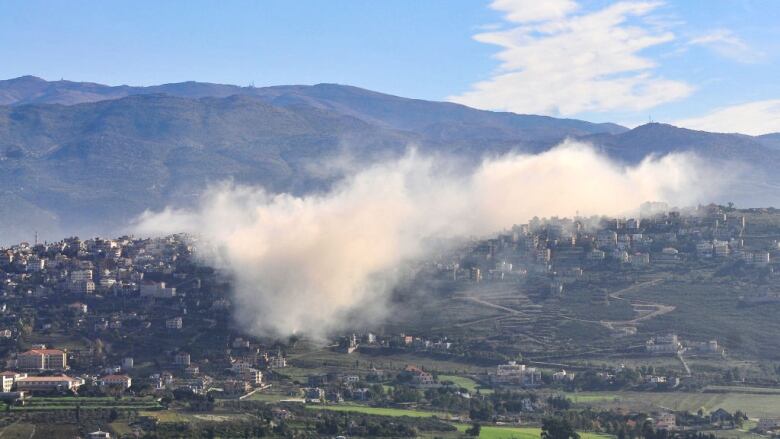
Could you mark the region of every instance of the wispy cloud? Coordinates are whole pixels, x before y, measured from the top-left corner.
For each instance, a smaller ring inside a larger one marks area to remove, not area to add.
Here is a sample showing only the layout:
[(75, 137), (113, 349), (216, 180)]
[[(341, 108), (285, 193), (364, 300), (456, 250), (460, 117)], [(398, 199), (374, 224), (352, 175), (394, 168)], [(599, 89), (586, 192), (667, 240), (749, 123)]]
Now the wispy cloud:
[(578, 4), (570, 0), (553, 0), (542, 2), (530, 0), (495, 0), (490, 7), (504, 13), (504, 18), (511, 27), (507, 29), (480, 33), (474, 36), (477, 41), (501, 47), (496, 56), (501, 62), (499, 69), (487, 80), (474, 84), (470, 91), (448, 98), (453, 101), (480, 108), (554, 115), (570, 115), (588, 111), (641, 110), (686, 97), (693, 91), (693, 87), (682, 81), (663, 78), (654, 72), (656, 65), (653, 60), (639, 53), (645, 49), (671, 42), (676, 38), (670, 31), (661, 29), (645, 20), (662, 3), (646, 1), (617, 3), (596, 11), (580, 13)]
[(759, 61), (764, 57), (764, 54), (750, 46), (732, 31), (727, 29), (719, 29), (693, 38), (688, 41), (687, 46), (699, 46), (708, 48), (719, 55), (732, 60), (744, 63), (751, 63)]
[(510, 21), (518, 23), (523, 23), (563, 18), (568, 14), (578, 9), (577, 3), (572, 0), (550, 0), (546, 1), (524, 0), (494, 0), (491, 4), (491, 8), (505, 13), (505, 18)]
[(734, 132), (752, 135), (758, 135), (776, 132), (780, 132), (780, 99), (772, 99), (752, 102), (716, 109), (705, 115), (676, 121), (674, 124), (686, 128), (718, 132)]

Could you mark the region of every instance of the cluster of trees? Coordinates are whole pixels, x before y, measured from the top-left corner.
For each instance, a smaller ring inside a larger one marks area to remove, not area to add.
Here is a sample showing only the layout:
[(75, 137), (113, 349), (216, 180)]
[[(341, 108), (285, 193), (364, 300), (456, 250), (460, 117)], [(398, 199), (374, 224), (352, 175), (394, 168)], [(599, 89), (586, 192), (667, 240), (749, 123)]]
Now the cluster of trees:
[(596, 412), (584, 411), (579, 413), (567, 412), (559, 416), (543, 419), (541, 439), (579, 439), (580, 437), (576, 430), (589, 429), (599, 431), (614, 435), (619, 439), (716, 439), (714, 434), (694, 431), (674, 432), (663, 429), (656, 429), (653, 424), (645, 414), (637, 414), (630, 416), (624, 416), (609, 412)]
[[(649, 375), (659, 375), (666, 376), (666, 371), (655, 369), (651, 366), (636, 369), (632, 368), (623, 368), (609, 375), (590, 370), (581, 372), (575, 375), (574, 379), (557, 384), (558, 388), (569, 391), (602, 391), (607, 390), (612, 391), (646, 386), (645, 377)], [(655, 387), (660, 389), (664, 385), (656, 385)]]
[(184, 437), (196, 439), (207, 439), (223, 437), (249, 438), (252, 437), (265, 437), (279, 434), (279, 432), (263, 421), (257, 420), (238, 421), (202, 424), (194, 423), (162, 423), (158, 424), (154, 432), (149, 432), (143, 437), (154, 438), (179, 438)]

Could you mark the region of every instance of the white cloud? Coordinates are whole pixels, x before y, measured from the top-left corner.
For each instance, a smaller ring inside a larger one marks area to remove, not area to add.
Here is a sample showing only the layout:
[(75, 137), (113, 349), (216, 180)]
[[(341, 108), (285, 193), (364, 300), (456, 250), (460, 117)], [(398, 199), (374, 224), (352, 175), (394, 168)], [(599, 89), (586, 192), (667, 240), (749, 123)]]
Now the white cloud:
[(654, 73), (656, 65), (653, 60), (640, 55), (641, 50), (671, 42), (675, 38), (672, 33), (645, 22), (641, 26), (628, 23), (631, 18), (644, 18), (661, 5), (657, 2), (620, 2), (596, 11), (576, 14), (577, 4), (571, 1), (534, 2), (519, 0), (495, 0), (490, 7), (505, 13), (506, 21), (520, 24), (504, 30), (479, 33), (474, 38), (478, 41), (503, 48), (496, 56), (501, 62), (499, 70), (489, 79), (472, 85), (472, 90), (448, 99), (456, 102), (480, 108), (553, 115), (571, 115), (587, 111), (640, 110), (686, 97), (694, 88), (685, 82), (663, 78)]
[(705, 115), (676, 121), (674, 124), (686, 128), (716, 132), (734, 132), (752, 135), (758, 135), (776, 132), (780, 132), (780, 99), (772, 99), (752, 102), (716, 109)]
[(751, 63), (759, 61), (763, 58), (763, 54), (757, 51), (752, 48), (740, 38), (731, 31), (727, 29), (720, 29), (691, 39), (687, 44), (689, 46), (700, 46), (705, 47), (726, 58), (745, 63)]
[(491, 5), (492, 8), (506, 13), (506, 19), (513, 22), (522, 23), (562, 18), (568, 14), (576, 10), (578, 6), (574, 0), (549, 0), (545, 1), (533, 0), (494, 0)]

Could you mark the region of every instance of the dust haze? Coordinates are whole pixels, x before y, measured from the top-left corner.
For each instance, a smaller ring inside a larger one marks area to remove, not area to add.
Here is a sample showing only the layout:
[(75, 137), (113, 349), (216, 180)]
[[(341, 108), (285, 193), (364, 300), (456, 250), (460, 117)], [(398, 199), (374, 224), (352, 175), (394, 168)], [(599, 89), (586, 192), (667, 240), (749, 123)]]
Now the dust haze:
[(234, 280), (233, 302), (237, 320), (251, 333), (266, 336), (285, 336), (296, 332), (319, 338), (346, 327), (378, 322), (387, 315), (387, 304), (399, 265), (426, 257), (425, 240), (489, 235), (537, 217), (588, 215), (631, 215), (645, 201), (663, 201), (675, 206), (685, 206), (713, 199), (726, 183), (714, 165), (687, 153), (648, 158), (635, 166), (624, 166), (609, 159), (586, 144), (568, 141), (551, 150), (536, 155), (512, 154), (486, 159), (468, 172), (457, 171), (446, 159), (429, 157), (412, 151), (400, 158), (369, 166), (350, 174), (326, 193), (306, 196), (267, 193), (263, 188), (224, 183), (206, 190), (197, 206), (186, 210), (166, 209), (158, 212), (146, 212), (137, 222), (136, 233), (151, 235), (185, 232), (198, 236), (198, 256), (206, 263), (229, 274)]

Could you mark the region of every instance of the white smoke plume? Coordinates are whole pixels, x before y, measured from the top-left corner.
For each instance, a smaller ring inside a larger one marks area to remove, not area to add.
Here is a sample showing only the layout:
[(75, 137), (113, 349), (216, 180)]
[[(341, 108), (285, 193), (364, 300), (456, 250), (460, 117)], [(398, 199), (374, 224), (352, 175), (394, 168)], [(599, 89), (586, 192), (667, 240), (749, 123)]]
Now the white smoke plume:
[(358, 314), (367, 322), (383, 317), (386, 301), (394, 284), (393, 272), (401, 263), (425, 256), (425, 239), (485, 235), (528, 221), (532, 216), (619, 215), (632, 212), (644, 201), (665, 201), (673, 205), (686, 205), (711, 198), (718, 187), (709, 166), (695, 156), (680, 154), (648, 159), (630, 168), (614, 162), (583, 143), (567, 142), (549, 151), (536, 155), (513, 154), (485, 160), (466, 176), (447, 165), (446, 160), (425, 157), (413, 152), (397, 160), (372, 165), (347, 177), (326, 194), (303, 196), (269, 194), (262, 189), (225, 183), (208, 189), (197, 208), (143, 214), (135, 231), (142, 234), (193, 233), (209, 245), (201, 246), (200, 257), (208, 263), (233, 275), (236, 318), (252, 332), (261, 335), (285, 336), (299, 331), (315, 337), (363, 322), (352, 320)]

